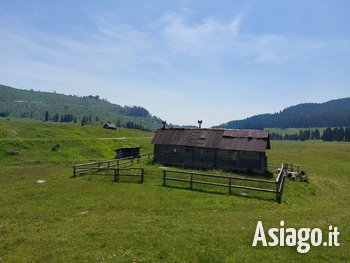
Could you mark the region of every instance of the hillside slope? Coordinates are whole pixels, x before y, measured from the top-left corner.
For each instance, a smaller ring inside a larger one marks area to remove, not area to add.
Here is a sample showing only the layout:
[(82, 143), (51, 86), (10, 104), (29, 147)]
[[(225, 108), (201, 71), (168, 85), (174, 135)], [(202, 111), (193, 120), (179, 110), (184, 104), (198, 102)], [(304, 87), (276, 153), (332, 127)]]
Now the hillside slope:
[(77, 162), (102, 159), (113, 159), (115, 155), (114, 149), (121, 147), (141, 147), (141, 153), (152, 152), (152, 146), (151, 141), (153, 136), (152, 132), (141, 131), (133, 129), (121, 128), (117, 130), (108, 130), (96, 125), (88, 125), (82, 126), (78, 124), (70, 123), (64, 123), (46, 122), (30, 120), (18, 120), (12, 119), (9, 121), (0, 118), (0, 167), (14, 165), (32, 165), (52, 163), (71, 162)]
[(141, 107), (132, 107), (113, 104), (104, 99), (100, 99), (99, 96), (87, 96), (81, 97), (73, 95), (67, 95), (54, 93), (29, 90), (22, 90), (2, 85), (0, 85), (0, 117), (5, 117), (28, 118), (46, 121), (63, 122), (75, 122), (87, 124), (99, 124), (105, 122), (109, 122), (114, 123), (120, 126), (149, 130), (155, 130), (161, 126), (161, 120), (155, 116), (151, 116), (147, 110)]
[(257, 115), (241, 120), (235, 120), (216, 126), (222, 128), (245, 129), (255, 128), (256, 129), (262, 129), (267, 127), (274, 128), (298, 128), (321, 127), (341, 127), (350, 125), (350, 98), (344, 98), (342, 99), (333, 100), (323, 103), (308, 103), (300, 104), (286, 108), (278, 113)]

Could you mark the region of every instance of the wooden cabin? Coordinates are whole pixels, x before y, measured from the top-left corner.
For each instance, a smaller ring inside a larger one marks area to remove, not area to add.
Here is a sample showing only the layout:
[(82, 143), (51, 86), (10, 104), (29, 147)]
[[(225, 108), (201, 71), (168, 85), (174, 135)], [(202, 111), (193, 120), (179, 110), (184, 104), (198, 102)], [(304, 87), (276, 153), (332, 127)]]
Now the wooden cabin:
[(216, 169), (242, 172), (260, 174), (264, 174), (267, 170), (267, 164), (266, 149), (270, 149), (269, 132), (256, 130), (240, 130), (218, 129), (204, 129), (164, 128), (156, 131), (155, 135), (152, 142), (154, 145), (154, 162), (170, 166), (178, 166), (187, 168), (210, 169)]
[(116, 130), (117, 129), (116, 125), (108, 123), (105, 123), (103, 126), (104, 129), (109, 129)]

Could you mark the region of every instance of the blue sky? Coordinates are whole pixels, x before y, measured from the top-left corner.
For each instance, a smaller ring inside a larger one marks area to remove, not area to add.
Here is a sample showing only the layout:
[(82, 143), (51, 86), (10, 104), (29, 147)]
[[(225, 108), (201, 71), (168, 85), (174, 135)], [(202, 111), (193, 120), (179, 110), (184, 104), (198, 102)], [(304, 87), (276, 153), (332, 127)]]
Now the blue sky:
[(202, 119), (205, 127), (262, 113), (279, 111), (287, 106), (305, 102), (320, 102), (343, 97), (349, 97), (350, 71), (350, 1), (276, 1), (168, 1), (162, 0), (68, 1), (20, 1), (0, 0), (0, 83), (18, 88), (82, 95), (99, 95), (113, 103), (124, 105), (142, 105), (153, 114), (174, 124), (196, 124), (198, 119)]

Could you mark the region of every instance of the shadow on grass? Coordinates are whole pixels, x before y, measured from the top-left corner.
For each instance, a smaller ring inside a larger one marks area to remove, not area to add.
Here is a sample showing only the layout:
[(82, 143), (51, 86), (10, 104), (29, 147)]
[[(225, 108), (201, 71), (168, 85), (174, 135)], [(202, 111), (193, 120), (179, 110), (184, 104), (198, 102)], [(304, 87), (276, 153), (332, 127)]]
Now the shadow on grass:
[(250, 195), (245, 192), (238, 193), (236, 192), (231, 192), (231, 194), (227, 192), (217, 191), (213, 190), (203, 189), (194, 188), (190, 189), (189, 187), (184, 187), (178, 186), (166, 185), (162, 187), (165, 187), (175, 189), (184, 190), (188, 190), (201, 193), (219, 195), (230, 195), (235, 196), (242, 197), (254, 200), (259, 200), (271, 202), (276, 200), (275, 195), (276, 194), (271, 194), (271, 197), (263, 196), (265, 197), (254, 195)]

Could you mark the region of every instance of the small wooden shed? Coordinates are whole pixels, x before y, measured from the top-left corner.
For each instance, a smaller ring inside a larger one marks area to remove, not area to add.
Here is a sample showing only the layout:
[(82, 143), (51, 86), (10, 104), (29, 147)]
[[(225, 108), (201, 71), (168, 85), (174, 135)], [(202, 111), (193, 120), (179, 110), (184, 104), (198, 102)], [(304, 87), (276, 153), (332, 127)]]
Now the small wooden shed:
[(136, 158), (140, 156), (140, 148), (142, 147), (126, 147), (124, 148), (119, 148), (115, 150), (116, 154), (115, 160), (116, 159), (125, 158), (129, 157), (133, 157)]
[(267, 170), (267, 164), (266, 149), (270, 149), (270, 144), (269, 135), (266, 131), (250, 130), (209, 129), (163, 128), (156, 131), (155, 135), (152, 142), (154, 145), (154, 161), (161, 164), (165, 165), (204, 169), (218, 169), (260, 174), (264, 174)]
[(105, 129), (109, 129), (116, 130), (117, 128), (114, 124), (106, 123), (103, 125), (104, 130)]

